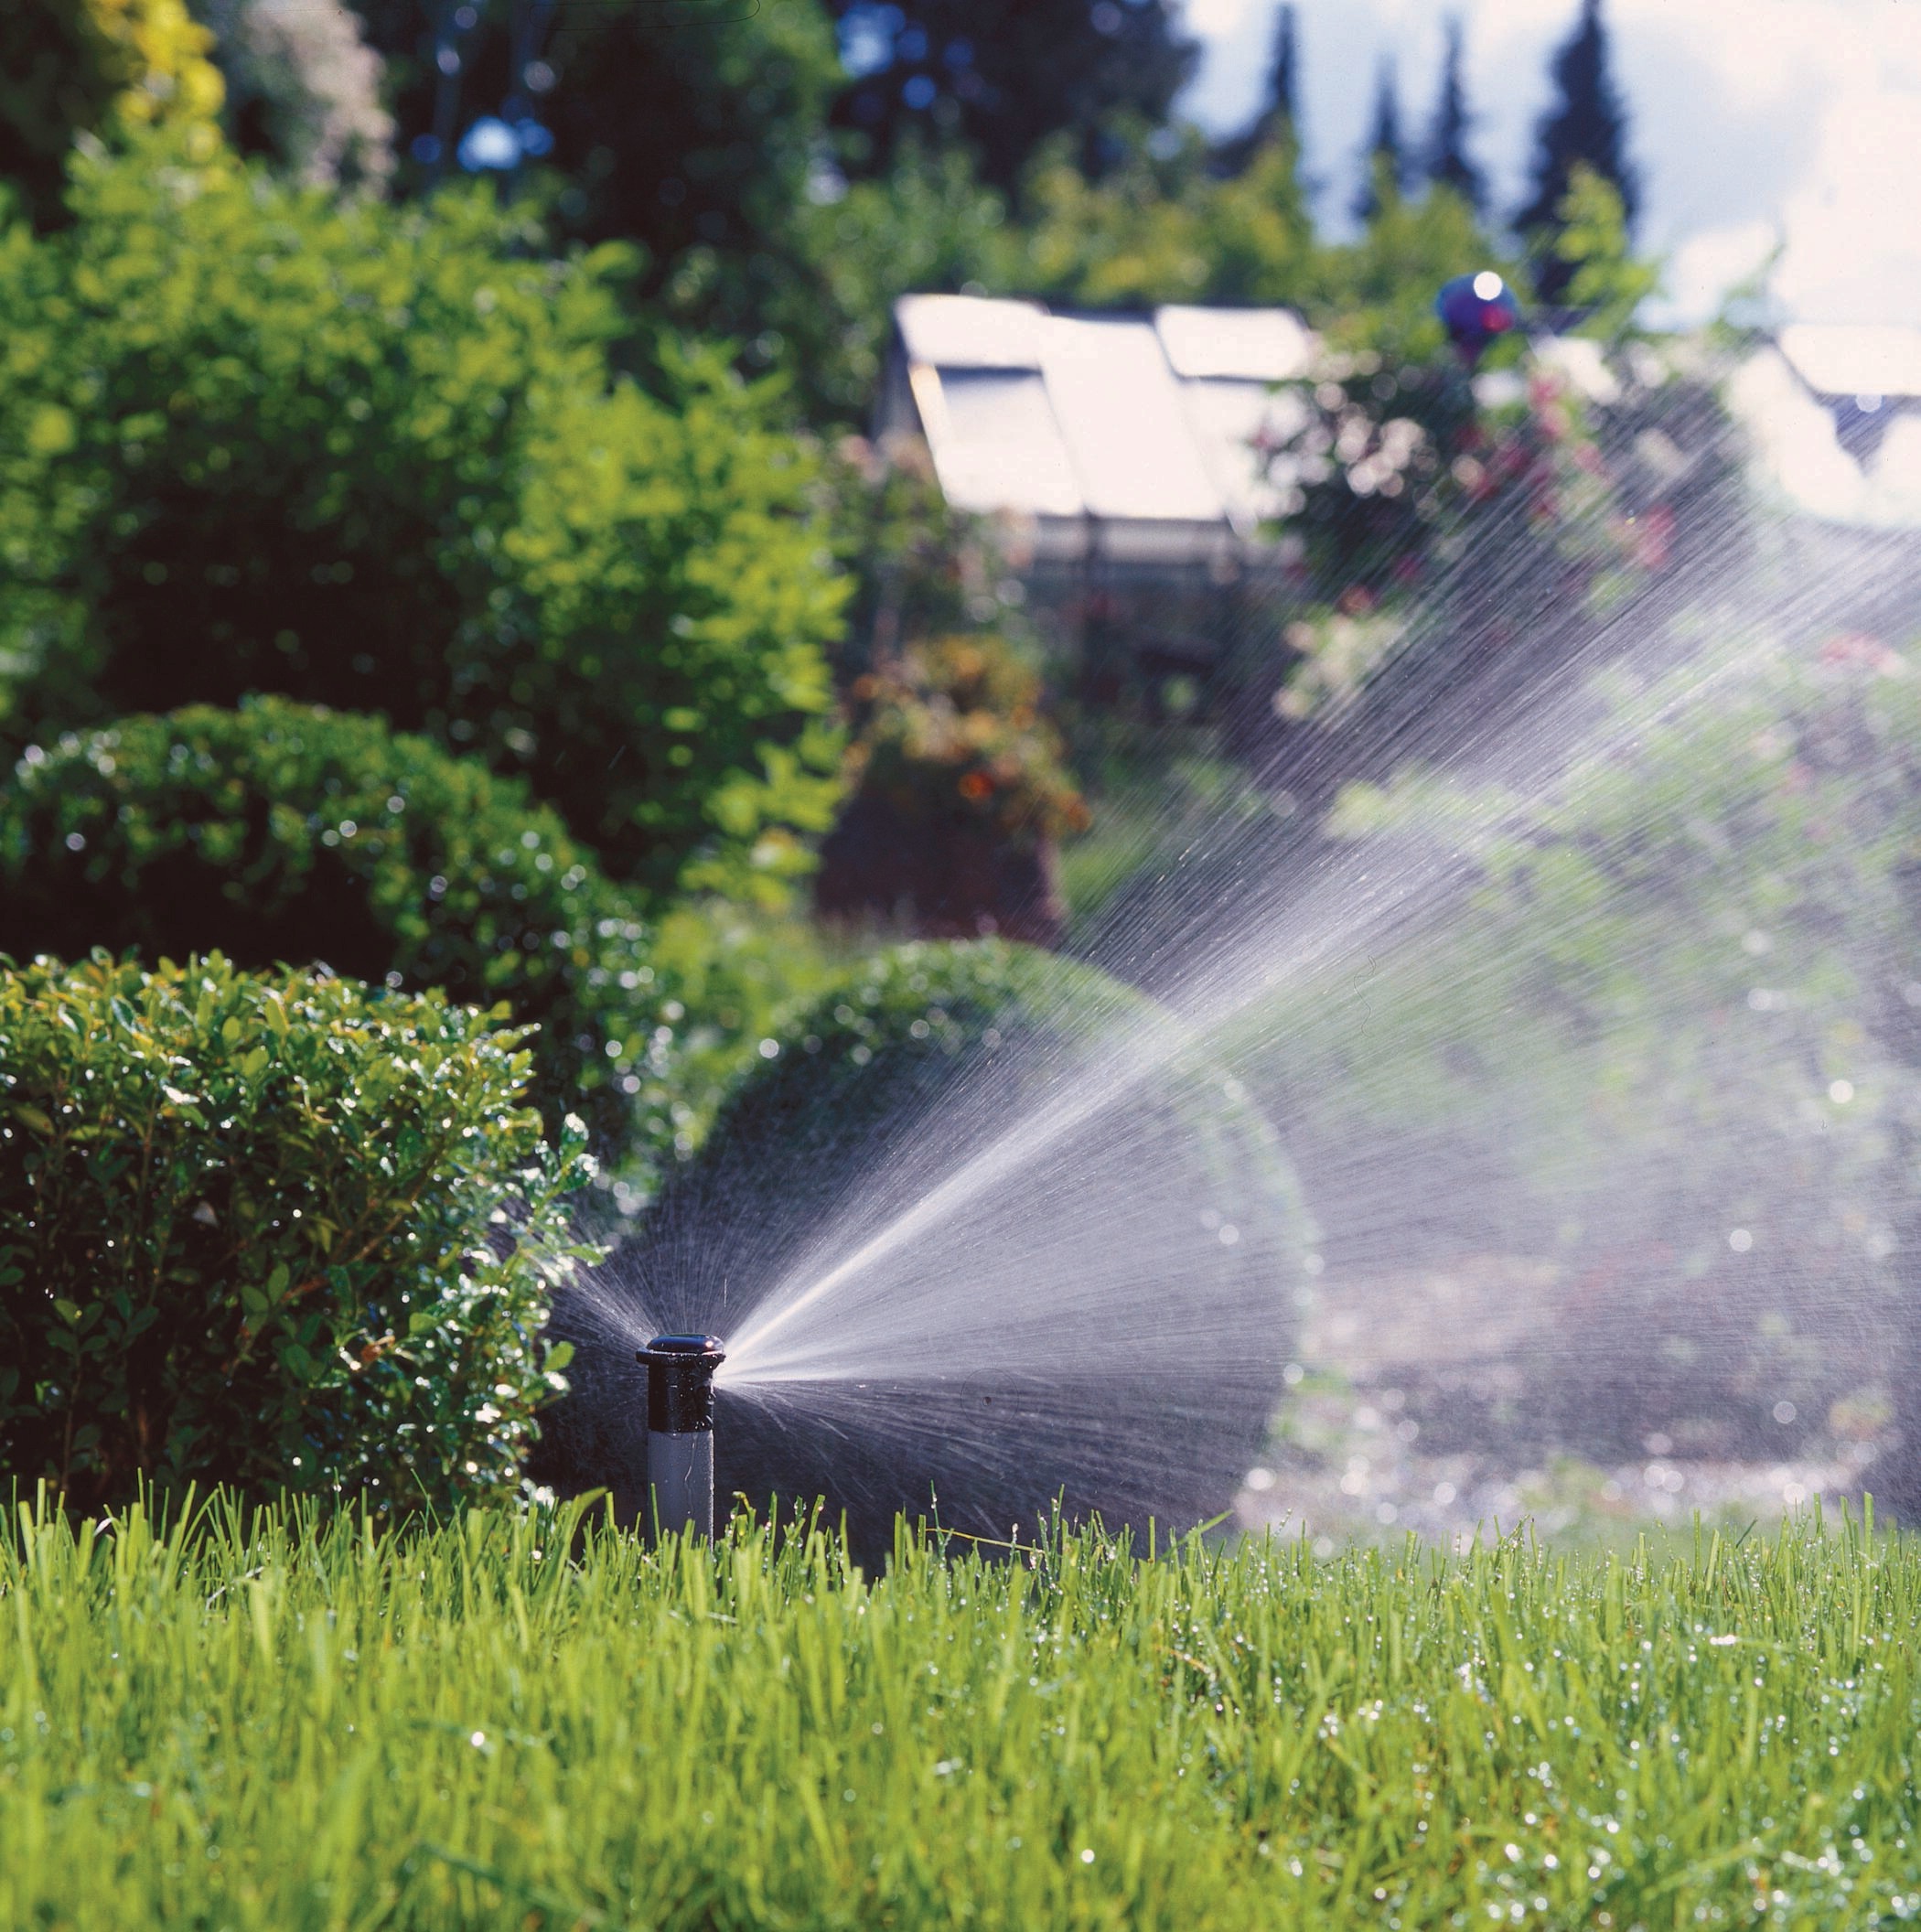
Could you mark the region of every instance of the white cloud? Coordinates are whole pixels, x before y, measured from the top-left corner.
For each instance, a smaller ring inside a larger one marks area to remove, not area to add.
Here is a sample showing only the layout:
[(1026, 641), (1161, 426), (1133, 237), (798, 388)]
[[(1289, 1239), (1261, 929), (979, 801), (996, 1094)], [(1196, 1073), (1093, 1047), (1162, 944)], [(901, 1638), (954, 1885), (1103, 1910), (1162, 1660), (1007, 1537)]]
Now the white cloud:
[(1240, 30), (1249, 19), (1266, 11), (1259, 0), (1186, 0), (1184, 11), (1185, 25), (1192, 34), (1210, 38), (1231, 35)]

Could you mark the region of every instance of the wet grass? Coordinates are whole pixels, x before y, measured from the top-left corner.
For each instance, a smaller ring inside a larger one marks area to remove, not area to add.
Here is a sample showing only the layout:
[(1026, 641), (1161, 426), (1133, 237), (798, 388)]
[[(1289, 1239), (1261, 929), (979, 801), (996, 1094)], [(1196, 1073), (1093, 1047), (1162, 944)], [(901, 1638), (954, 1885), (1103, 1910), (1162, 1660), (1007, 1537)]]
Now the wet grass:
[(884, 1579), (862, 1579), (822, 1537), (739, 1528), (720, 1549), (647, 1551), (589, 1520), (478, 1515), (425, 1534), (215, 1510), (165, 1532), (138, 1512), (101, 1528), (27, 1511), (0, 1539), (0, 1926), (96, 1927), (1864, 1927), (1921, 1916), (1916, 1785), (1921, 1547), (1846, 1524), (1700, 1540), (1678, 1557), (1567, 1556), (1514, 1542), (1462, 1559), (1373, 1550), (1320, 1562), (1298, 1543), (1185, 1544), (1151, 1561), (1081, 1533), (1003, 1561), (907, 1540)]

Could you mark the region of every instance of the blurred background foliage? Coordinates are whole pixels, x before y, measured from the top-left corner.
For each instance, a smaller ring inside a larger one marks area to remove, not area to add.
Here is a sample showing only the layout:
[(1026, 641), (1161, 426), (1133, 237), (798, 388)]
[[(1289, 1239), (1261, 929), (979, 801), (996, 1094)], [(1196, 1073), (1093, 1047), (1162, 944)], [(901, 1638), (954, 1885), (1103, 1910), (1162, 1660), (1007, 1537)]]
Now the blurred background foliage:
[(0, 176), (18, 206), (43, 229), (64, 220), (64, 185), (77, 139), (113, 138), (140, 128), (166, 123), (188, 134), (195, 158), (208, 159), (216, 143), (215, 123), (225, 95), (220, 72), (209, 58), (214, 37), (195, 21), (184, 0), (19, 0), (0, 16)]
[(823, 655), (842, 604), (807, 452), (714, 354), (691, 349), (662, 362), (657, 392), (608, 365), (627, 325), (614, 288), (620, 255), (544, 257), (530, 250), (536, 231), (481, 188), (402, 208), (275, 184), (221, 156), (201, 167), (159, 134), (77, 163), (69, 227), (44, 240), (17, 228), (6, 241), (0, 540), (11, 568), (0, 595), (0, 642), (15, 666), (5, 728), (23, 738), (185, 700), (228, 703), (261, 689), (384, 715), (531, 781), (617, 873), (659, 896), (697, 874), (724, 883), (792, 871), (799, 834), (825, 825), (835, 753)]

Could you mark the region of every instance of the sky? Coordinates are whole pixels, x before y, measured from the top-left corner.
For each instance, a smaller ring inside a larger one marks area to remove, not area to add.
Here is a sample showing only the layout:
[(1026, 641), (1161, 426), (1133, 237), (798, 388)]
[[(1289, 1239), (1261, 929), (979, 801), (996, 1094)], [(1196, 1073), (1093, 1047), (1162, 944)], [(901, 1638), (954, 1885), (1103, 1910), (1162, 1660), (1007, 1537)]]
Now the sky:
[[(1665, 259), (1668, 318), (1701, 319), (1781, 246), (1771, 290), (1783, 315), (1806, 321), (1921, 322), (1921, 0), (1606, 0), (1618, 80), (1631, 110), (1630, 144), (1645, 186), (1640, 242)], [(1574, 0), (1296, 0), (1306, 168), (1324, 186), (1320, 211), (1333, 228), (1347, 220), (1379, 58), (1394, 59), (1406, 125), (1423, 134), (1433, 109), (1444, 19), (1453, 12), (1464, 19), (1468, 100), (1479, 116), (1474, 152), (1492, 180), (1498, 208), (1510, 210), (1520, 198), (1534, 122), (1548, 102), (1548, 59), (1578, 13)], [(1182, 107), (1210, 132), (1232, 129), (1253, 113), (1266, 70), (1278, 0), (1186, 0), (1186, 23), (1205, 46), (1204, 64)]]

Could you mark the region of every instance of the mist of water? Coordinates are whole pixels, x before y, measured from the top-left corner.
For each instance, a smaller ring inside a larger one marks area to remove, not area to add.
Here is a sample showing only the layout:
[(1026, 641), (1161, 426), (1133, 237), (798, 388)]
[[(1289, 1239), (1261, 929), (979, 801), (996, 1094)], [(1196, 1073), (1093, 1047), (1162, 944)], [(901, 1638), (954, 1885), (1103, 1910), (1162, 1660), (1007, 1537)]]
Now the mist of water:
[[(1063, 1484), (1096, 1489), (1104, 1458), (1132, 1461), (1126, 1495), (1153, 1500), (1211, 1404), (1272, 1404), (1278, 1335), (1297, 1358), (1302, 1309), (1346, 1278), (1418, 1267), (1442, 1239), (1532, 1254), (1606, 1249), (1605, 1231), (1540, 1226), (1564, 1197), (1627, 1203), (1634, 1291), (1584, 1283), (1583, 1319), (1547, 1324), (1535, 1343), (1572, 1381), (1597, 1374), (1597, 1354), (1650, 1345), (1649, 1298), (1686, 1296), (1681, 1261), (1660, 1281), (1659, 1251), (1751, 1254), (1767, 1211), (1804, 1215), (1819, 1265), (1771, 1263), (1769, 1317), (1825, 1333), (1873, 1330), (1900, 1203), (1871, 1178), (1835, 1205), (1830, 1120), (1701, 1105), (1699, 1083), (1767, 1083), (1823, 1046), (1818, 1025), (1782, 1025), (1761, 969), (1775, 935), (1716, 929), (1706, 909), (1675, 905), (1674, 931), (1701, 917), (1699, 955), (1664, 944), (1609, 964), (1659, 996), (1609, 1008), (1588, 999), (1556, 1065), (1486, 1064), (1466, 1078), (1474, 1115), (1411, 1135), (1396, 1128), (1396, 1083), (1503, 1028), (1488, 1003), (1514, 998), (1513, 961), (1457, 945), (1465, 897), (1518, 822), (1550, 807), (1572, 821), (1629, 770), (1649, 735), (1701, 729), (1815, 654), (1846, 613), (1895, 595), (1906, 561), (1772, 523), (1752, 509), (1733, 540), (1592, 631), (1582, 649), (1424, 752), (1427, 767), (1456, 788), (1424, 819), (1346, 842), (1291, 834), (1270, 817), (1190, 824), (1150, 890), (1129, 895), (1085, 950), (1153, 1000), (1120, 999), (1093, 1036), (1030, 1039), (924, 1094), (913, 1124), (861, 1160), (778, 1175), (750, 1197), (688, 1197), (646, 1252), (629, 1253), (585, 1290), (596, 1322), (629, 1347), (660, 1326), (708, 1328), (728, 1338), (722, 1388), (784, 1427), (808, 1425), (908, 1460), (923, 1438), (1045, 1493)], [(1589, 1175), (1594, 1133), (1556, 1141), (1570, 1111), (1605, 1110), (1607, 1092), (1568, 1092), (1570, 1068), (1604, 1079), (1624, 1033), (1663, 1011), (1705, 1023), (1709, 1040), (1668, 1101), (1643, 1089), (1603, 1137), (1609, 1171)], [(1551, 1011), (1584, 947), (1644, 943), (1605, 891), (1551, 907), (1529, 935), (1533, 1006)], [(1257, 1103), (1280, 1122), (1312, 1198), (1249, 1197), (1245, 1165), (1195, 1160), (1206, 1122)], [(1610, 832), (1622, 864), (1647, 838), (1712, 814), (1701, 799), (1669, 787)], [(1728, 970), (1753, 962), (1754, 983), (1717, 1033)], [(1871, 1105), (1871, 1052), (1858, 1046), (1857, 1072), (1825, 1083)], [(1013, 1429), (993, 1390), (1046, 1387)], [(799, 1234), (767, 1206), (785, 1195), (810, 1208)], [(1422, 980), (1429, 959), (1454, 962), (1444, 998)], [(1717, 1347), (1711, 1309), (1674, 1328)], [(1821, 833), (1832, 845), (1869, 834), (1842, 821)]]

